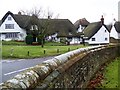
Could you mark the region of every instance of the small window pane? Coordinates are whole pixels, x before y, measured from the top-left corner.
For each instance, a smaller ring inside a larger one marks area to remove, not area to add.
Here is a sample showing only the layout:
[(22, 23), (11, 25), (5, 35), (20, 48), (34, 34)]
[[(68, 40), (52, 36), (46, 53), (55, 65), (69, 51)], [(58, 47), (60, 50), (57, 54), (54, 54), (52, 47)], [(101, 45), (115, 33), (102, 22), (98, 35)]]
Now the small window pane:
[(95, 38), (92, 38), (92, 41), (95, 41)]
[(105, 41), (107, 41), (107, 38), (105, 38)]
[(12, 18), (10, 17), (8, 17), (8, 20), (12, 20)]

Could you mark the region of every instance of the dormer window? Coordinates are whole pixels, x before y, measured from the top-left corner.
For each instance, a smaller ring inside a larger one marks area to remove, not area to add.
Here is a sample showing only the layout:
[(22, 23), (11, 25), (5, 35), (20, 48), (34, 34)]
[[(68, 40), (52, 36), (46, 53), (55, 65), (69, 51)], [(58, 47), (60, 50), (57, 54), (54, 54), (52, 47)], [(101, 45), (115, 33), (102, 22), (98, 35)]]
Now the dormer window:
[(71, 35), (72, 35), (72, 33), (70, 29), (68, 34)]
[(8, 17), (8, 20), (12, 20), (12, 18), (10, 17)]
[(30, 30), (38, 30), (38, 26), (36, 25), (32, 25)]
[(70, 33), (69, 31), (69, 35), (72, 35), (71, 31)]

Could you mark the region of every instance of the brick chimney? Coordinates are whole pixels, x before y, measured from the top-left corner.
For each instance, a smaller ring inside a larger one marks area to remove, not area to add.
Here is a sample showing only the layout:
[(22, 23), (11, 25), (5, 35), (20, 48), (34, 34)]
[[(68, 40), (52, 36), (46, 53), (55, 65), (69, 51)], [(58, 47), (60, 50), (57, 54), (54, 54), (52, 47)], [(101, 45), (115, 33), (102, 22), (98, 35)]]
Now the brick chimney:
[(102, 14), (101, 20), (102, 26), (104, 23), (104, 19)]

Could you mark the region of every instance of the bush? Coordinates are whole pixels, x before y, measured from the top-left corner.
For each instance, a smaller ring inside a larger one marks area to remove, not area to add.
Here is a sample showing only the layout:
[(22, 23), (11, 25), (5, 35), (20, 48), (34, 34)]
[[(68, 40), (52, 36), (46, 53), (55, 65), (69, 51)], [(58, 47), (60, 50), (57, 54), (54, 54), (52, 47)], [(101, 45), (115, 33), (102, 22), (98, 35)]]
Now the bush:
[(60, 41), (61, 43), (66, 44), (67, 40), (65, 38), (61, 38)]
[[(42, 42), (42, 35), (39, 35), (37, 38), (37, 41), (41, 46)], [(43, 45), (45, 43), (45, 39), (43, 39)]]
[(25, 39), (26, 44), (31, 45), (33, 41), (33, 36), (31, 35), (27, 35)]

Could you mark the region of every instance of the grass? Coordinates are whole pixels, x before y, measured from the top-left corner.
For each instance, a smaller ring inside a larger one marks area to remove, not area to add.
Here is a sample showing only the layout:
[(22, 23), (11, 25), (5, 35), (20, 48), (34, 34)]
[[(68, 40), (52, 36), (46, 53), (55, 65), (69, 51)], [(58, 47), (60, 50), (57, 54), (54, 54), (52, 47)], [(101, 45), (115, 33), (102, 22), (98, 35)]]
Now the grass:
[[(61, 43), (50, 43), (50, 42), (45, 44), (44, 48), (41, 48), (40, 44), (39, 46), (28, 46), (23, 44), (23, 42), (21, 43), (22, 42), (17, 42), (22, 44), (23, 45), (14, 44), (12, 45), (13, 42), (9, 42), (12, 44), (8, 44), (10, 45), (4, 43), (4, 45), (2, 45), (2, 58), (5, 59), (12, 58), (10, 59), (20, 58), (18, 59), (25, 58), (35, 58), (49, 56), (57, 55), (62, 54), (68, 52), (68, 49), (72, 50), (76, 50), (75, 49), (83, 47), (83, 45), (72, 45), (66, 46), (64, 45), (63, 47)], [(29, 50), (29, 54), (28, 56), (28, 52)]]
[[(99, 88), (118, 88), (118, 84), (120, 84), (119, 82), (120, 82), (118, 78), (118, 77), (120, 74), (119, 70), (118, 70), (120, 67), (119, 65), (120, 61), (120, 57), (118, 58), (113, 62), (108, 65), (105, 69), (103, 74), (104, 76), (104, 78), (102, 82), (102, 86)], [(120, 90), (120, 87), (119, 88)]]

